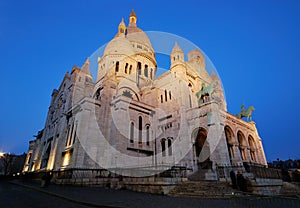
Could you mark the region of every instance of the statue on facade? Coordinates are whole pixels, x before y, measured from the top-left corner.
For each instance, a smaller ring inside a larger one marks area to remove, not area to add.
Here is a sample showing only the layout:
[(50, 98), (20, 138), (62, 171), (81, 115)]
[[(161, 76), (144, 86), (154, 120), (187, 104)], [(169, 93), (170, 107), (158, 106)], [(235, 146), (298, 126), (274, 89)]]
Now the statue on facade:
[(197, 98), (198, 102), (198, 106), (200, 106), (200, 104), (205, 103), (211, 100), (212, 96), (215, 90), (216, 85), (217, 87), (217, 82), (214, 81), (212, 82), (207, 86), (206, 87), (204, 82), (202, 85), (202, 86), (201, 90), (196, 93)]
[(246, 117), (247, 119), (247, 121), (252, 121), (252, 112), (256, 109), (252, 106), (250, 106), (246, 111), (244, 105), (244, 103), (241, 107), (241, 109), (240, 113), (236, 115), (237, 117), (241, 119), (241, 118)]

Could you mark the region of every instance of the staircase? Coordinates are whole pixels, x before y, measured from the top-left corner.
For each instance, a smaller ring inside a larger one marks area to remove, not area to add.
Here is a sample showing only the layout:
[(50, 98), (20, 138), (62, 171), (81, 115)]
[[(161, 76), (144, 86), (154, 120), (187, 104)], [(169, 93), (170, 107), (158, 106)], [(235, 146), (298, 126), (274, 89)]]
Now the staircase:
[(299, 198), (300, 198), (300, 183), (298, 182), (283, 182), (283, 186), (282, 186), (280, 194), (286, 196), (290, 196), (294, 197), (295, 196)]
[(233, 189), (228, 183), (220, 181), (186, 181), (178, 185), (172, 190), (170, 191), (168, 195), (170, 196), (179, 197), (187, 197), (206, 198), (210, 198), (231, 197), (237, 193), (238, 193), (238, 191)]
[(217, 174), (210, 169), (200, 169), (198, 170), (189, 176), (188, 177), (189, 180), (191, 181), (195, 181), (212, 180), (217, 180)]

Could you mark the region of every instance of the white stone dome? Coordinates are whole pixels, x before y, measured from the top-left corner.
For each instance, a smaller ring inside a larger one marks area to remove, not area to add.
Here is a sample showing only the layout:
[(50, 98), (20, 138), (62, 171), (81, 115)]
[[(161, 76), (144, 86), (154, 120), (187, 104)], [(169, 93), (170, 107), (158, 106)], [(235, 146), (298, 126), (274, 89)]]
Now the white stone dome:
[(115, 54), (122, 55), (132, 55), (134, 54), (133, 47), (129, 40), (127, 38), (123, 37), (115, 37), (108, 43), (104, 51), (104, 55), (117, 55)]

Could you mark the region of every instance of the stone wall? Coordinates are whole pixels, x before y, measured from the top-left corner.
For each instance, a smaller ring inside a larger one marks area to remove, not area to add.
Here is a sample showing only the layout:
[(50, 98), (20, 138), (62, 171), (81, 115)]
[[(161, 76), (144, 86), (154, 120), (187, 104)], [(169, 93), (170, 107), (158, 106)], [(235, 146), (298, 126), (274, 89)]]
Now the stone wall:
[(157, 194), (168, 194), (171, 190), (175, 188), (177, 184), (181, 183), (188, 180), (185, 178), (162, 178), (146, 177), (144, 178), (88, 178), (66, 179), (54, 179), (54, 184), (65, 185), (90, 186), (108, 187), (115, 189), (125, 189), (140, 192), (152, 193)]

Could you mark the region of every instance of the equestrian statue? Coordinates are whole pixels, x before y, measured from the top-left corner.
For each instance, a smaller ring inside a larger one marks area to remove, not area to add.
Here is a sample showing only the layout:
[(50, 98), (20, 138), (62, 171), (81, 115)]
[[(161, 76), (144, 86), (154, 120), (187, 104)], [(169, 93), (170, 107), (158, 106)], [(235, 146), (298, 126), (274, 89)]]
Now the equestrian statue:
[(202, 86), (201, 90), (196, 93), (197, 98), (198, 102), (198, 106), (200, 106), (200, 104), (210, 101), (215, 90), (216, 85), (217, 87), (217, 83), (218, 82), (214, 81), (212, 82), (206, 87), (204, 82), (202, 85)]
[(241, 109), (240, 113), (236, 115), (238, 118), (243, 119), (241, 118), (246, 117), (247, 119), (247, 121), (252, 121), (252, 112), (256, 109), (252, 106), (250, 106), (246, 111), (244, 105), (244, 103), (241, 107)]

